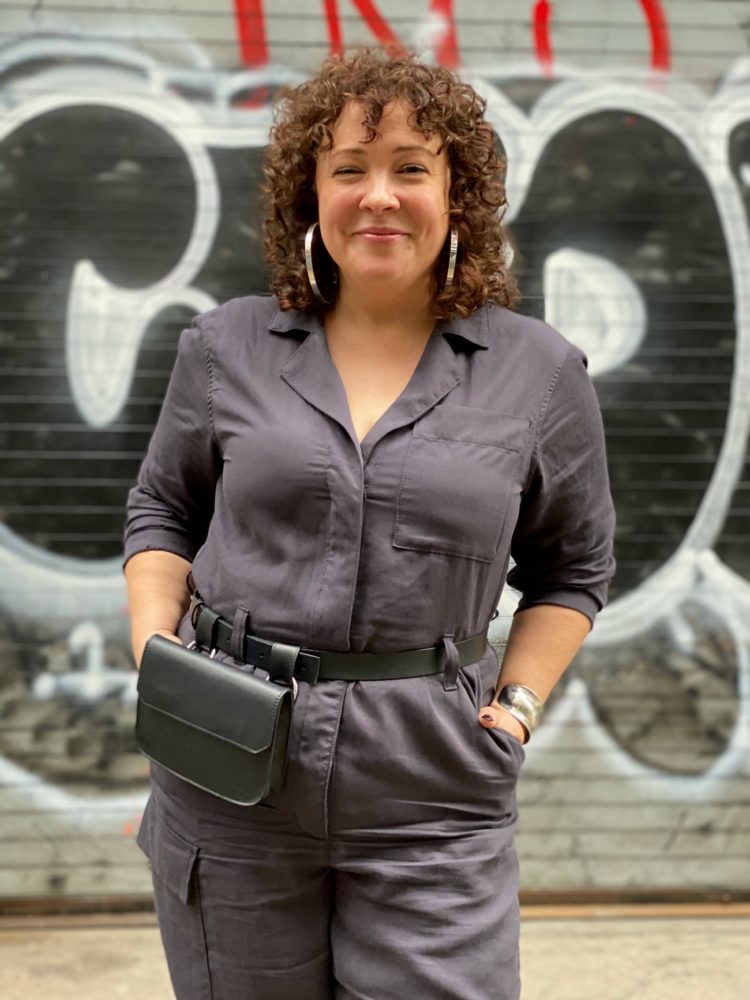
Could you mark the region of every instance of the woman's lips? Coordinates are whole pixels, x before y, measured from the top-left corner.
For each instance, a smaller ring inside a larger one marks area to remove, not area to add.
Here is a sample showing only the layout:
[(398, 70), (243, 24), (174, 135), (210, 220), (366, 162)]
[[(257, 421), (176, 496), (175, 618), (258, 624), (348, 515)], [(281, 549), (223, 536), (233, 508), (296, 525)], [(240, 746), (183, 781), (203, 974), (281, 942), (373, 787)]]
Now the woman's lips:
[(403, 231), (384, 229), (366, 229), (358, 231), (355, 235), (362, 237), (368, 242), (381, 243), (392, 243), (406, 235)]

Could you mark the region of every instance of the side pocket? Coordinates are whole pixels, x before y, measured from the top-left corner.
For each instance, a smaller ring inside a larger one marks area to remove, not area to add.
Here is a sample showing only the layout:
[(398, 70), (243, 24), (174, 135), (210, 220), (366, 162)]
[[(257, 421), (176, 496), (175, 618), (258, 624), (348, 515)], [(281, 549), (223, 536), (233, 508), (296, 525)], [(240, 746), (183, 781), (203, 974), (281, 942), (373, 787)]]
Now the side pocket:
[(136, 842), (149, 859), (151, 865), (156, 911), (164, 950), (176, 1000), (213, 1000), (208, 954), (198, 880), (199, 848), (185, 840), (165, 823), (152, 796), (148, 801)]
[[(494, 693), (497, 666), (490, 665), (491, 676), (488, 683), (485, 677), (482, 663), (475, 663), (459, 671), (459, 687), (465, 694), (469, 701), (473, 713), (477, 713), (479, 709), (489, 704)], [(484, 729), (474, 716), (472, 720), (476, 726), (484, 743), (494, 745), (493, 750), (501, 748), (505, 755), (510, 754), (515, 767), (519, 770), (525, 759), (525, 750), (522, 742), (505, 729)]]

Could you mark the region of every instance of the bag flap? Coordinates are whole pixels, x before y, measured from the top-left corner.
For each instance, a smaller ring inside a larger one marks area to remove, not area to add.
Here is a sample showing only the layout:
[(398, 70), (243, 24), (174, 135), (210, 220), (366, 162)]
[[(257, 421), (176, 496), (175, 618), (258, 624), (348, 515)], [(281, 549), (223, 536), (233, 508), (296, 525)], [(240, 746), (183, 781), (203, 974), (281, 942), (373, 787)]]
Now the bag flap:
[(154, 635), (147, 642), (141, 662), (137, 686), (139, 697), (150, 707), (252, 752), (262, 752), (270, 746), (279, 715), (286, 699), (292, 699), (292, 690), (179, 645), (159, 635)]

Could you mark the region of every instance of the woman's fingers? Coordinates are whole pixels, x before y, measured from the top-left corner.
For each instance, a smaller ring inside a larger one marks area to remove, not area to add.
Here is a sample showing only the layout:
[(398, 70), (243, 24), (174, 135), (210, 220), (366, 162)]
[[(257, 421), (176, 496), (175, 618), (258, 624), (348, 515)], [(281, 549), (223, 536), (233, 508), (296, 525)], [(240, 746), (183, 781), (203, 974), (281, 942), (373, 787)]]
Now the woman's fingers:
[(494, 728), (498, 726), (501, 720), (502, 710), (491, 705), (481, 709), (479, 715), (479, 722), (486, 728)]
[(178, 644), (182, 645), (182, 642), (179, 637), (170, 631), (159, 629), (154, 634), (160, 635), (169, 640)]
[(158, 629), (156, 630), (151, 630), (146, 634), (140, 637), (138, 641), (133, 641), (133, 647), (137, 665), (140, 665), (146, 643), (151, 636), (157, 634), (177, 644), (182, 645), (182, 642), (177, 635), (166, 629)]
[(478, 721), (483, 727), (491, 729), (496, 728), (504, 729), (521, 741), (525, 743), (526, 733), (520, 722), (512, 715), (493, 701), (490, 705), (483, 707), (478, 714)]

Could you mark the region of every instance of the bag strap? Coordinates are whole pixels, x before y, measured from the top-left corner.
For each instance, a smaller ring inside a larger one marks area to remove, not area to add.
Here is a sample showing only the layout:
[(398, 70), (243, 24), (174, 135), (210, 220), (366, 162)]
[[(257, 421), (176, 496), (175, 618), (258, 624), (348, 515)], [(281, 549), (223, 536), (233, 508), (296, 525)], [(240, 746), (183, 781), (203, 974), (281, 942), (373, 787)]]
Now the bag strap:
[(222, 620), (221, 615), (204, 605), (202, 605), (199, 613), (197, 616), (195, 640), (198, 646), (206, 649), (213, 650), (217, 648), (217, 624)]
[(294, 678), (297, 661), (301, 647), (274, 641), (271, 646), (270, 656), (267, 667), (270, 680), (289, 686), (294, 686)]

